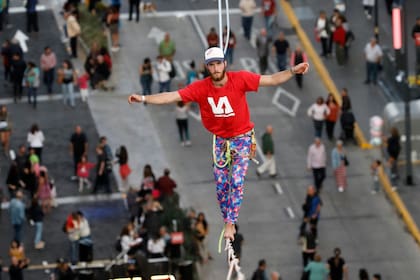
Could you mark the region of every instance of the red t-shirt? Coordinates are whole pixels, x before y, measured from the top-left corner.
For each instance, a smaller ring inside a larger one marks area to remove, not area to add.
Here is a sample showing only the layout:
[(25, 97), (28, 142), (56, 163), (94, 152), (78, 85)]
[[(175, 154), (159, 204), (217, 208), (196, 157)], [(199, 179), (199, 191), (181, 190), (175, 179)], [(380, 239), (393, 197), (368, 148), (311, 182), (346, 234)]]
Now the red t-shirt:
[(246, 71), (241, 71), (237, 72), (227, 72), (227, 82), (224, 86), (219, 88), (214, 86), (210, 77), (195, 82), (182, 89), (178, 90), (183, 102), (195, 102), (199, 103), (201, 116), (204, 127), (212, 133), (223, 138), (228, 138), (248, 132), (255, 126), (250, 120), (250, 115), (245, 93), (249, 91), (257, 91), (259, 86), (260, 76), (261, 75)]
[(273, 15), (275, 11), (275, 7), (276, 3), (275, 4), (274, 0), (263, 0), (263, 4), (262, 2), (264, 16), (269, 16)]
[(78, 78), (78, 82), (80, 90), (81, 89), (88, 89), (88, 84), (89, 76), (88, 74), (84, 74)]

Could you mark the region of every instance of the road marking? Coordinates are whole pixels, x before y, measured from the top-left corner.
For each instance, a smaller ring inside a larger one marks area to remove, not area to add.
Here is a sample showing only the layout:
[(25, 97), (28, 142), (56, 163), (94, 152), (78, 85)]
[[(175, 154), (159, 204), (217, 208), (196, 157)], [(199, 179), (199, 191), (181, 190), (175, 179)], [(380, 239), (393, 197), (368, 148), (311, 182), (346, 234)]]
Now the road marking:
[[(26, 8), (24, 7), (10, 7), (9, 9), (9, 13), (11, 14), (20, 13), (26, 13)], [(46, 6), (42, 5), (38, 5), (37, 4), (36, 9), (39, 13), (41, 11), (45, 11), (47, 10)]]
[(295, 215), (292, 209), (290, 208), (292, 207), (287, 207), (285, 208), (287, 215), (288, 213), (289, 218), (294, 219), (295, 217)]
[[(62, 205), (71, 204), (85, 203), (92, 202), (111, 201), (122, 200), (124, 199), (124, 195), (120, 193), (113, 193), (112, 194), (108, 194), (86, 195), (74, 196), (62, 197), (56, 198), (56, 202), (58, 206)], [(9, 205), (9, 202), (4, 202), (0, 205), (2, 209), (8, 209)]]
[[(142, 18), (154, 18), (171, 17), (175, 17), (180, 18), (190, 16), (199, 16), (214, 15), (218, 15), (218, 9), (202, 9), (198, 10), (182, 10), (168, 11), (164, 11), (152, 13), (142, 13)], [(232, 9), (229, 9), (229, 13), (230, 15), (234, 15), (241, 14), (241, 13), (240, 9), (236, 8)], [(128, 13), (124, 13), (120, 14), (120, 19), (128, 19), (129, 16)], [(259, 7), (256, 11), (257, 13), (261, 11)], [(223, 14), (227, 13), (223, 10)]]
[(275, 182), (273, 185), (278, 194), (281, 195), (283, 194), (283, 191), (281, 186), (279, 182)]
[(189, 110), (188, 112), (191, 117), (192, 117), (199, 122), (201, 122), (201, 117), (200, 113), (196, 113), (193, 111)]
[(163, 41), (165, 34), (165, 32), (159, 28), (155, 26), (153, 26), (150, 30), (147, 36), (147, 38), (152, 39), (154, 39), (156, 44), (158, 45)]
[[(54, 101), (63, 99), (63, 94), (54, 94), (52, 95), (43, 95), (37, 96), (37, 102)], [(0, 101), (1, 104), (5, 104), (5, 105), (14, 103), (14, 98), (1, 98)], [(75, 94), (75, 98), (80, 98), (80, 93), (73, 93)], [(17, 103), (26, 103), (23, 101), (21, 101)]]
[[(272, 101), (273, 105), (274, 105), (282, 111), (288, 114), (293, 117), (296, 117), (296, 114), (300, 105), (301, 101), (293, 95), (281, 87), (278, 87), (273, 97)], [(290, 109), (283, 105), (279, 102), (279, 99), (282, 95), (287, 97), (292, 100), (294, 104), (291, 109)]]
[(199, 24), (195, 15), (193, 14), (191, 14), (190, 17), (198, 35), (204, 47), (207, 47), (207, 41), (206, 37), (203, 32)]
[(15, 34), (13, 38), (18, 41), (21, 48), (24, 53), (27, 53), (28, 51), (28, 46), (26, 42), (27, 41), (29, 40), (29, 37), (20, 30), (18, 29)]

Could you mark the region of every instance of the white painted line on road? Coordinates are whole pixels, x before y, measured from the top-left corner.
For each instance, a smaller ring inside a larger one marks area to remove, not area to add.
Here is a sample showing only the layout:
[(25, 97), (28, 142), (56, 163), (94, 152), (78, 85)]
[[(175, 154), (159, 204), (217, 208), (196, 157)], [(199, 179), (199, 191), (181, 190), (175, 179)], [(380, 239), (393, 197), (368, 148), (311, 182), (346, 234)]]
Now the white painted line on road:
[[(172, 17), (176, 17), (180, 18), (188, 16), (199, 16), (214, 15), (218, 15), (218, 9), (201, 9), (199, 10), (182, 10), (168, 11), (164, 11), (152, 13), (142, 13), (141, 17), (146, 18), (153, 18)], [(236, 8), (234, 9), (229, 9), (229, 14), (232, 15), (236, 15), (241, 13), (240, 9)], [(128, 13), (123, 13), (121, 14), (120, 15), (120, 19), (128, 19)], [(256, 12), (260, 12), (261, 10), (259, 7), (256, 11)], [(223, 11), (223, 15), (227, 12)]]
[[(26, 8), (22, 6), (23, 7), (10, 7), (9, 9), (9, 13), (11, 14), (20, 13), (24, 13), (26, 12)], [(47, 10), (46, 6), (42, 5), (37, 5), (36, 9), (38, 12), (41, 11), (45, 11)]]
[[(272, 101), (273, 105), (274, 105), (282, 111), (288, 114), (293, 117), (295, 117), (301, 101), (293, 95), (284, 89), (280, 87), (278, 87), (273, 97)], [(294, 103), (292, 108), (290, 109), (283, 105), (279, 102), (279, 99), (282, 95), (287, 97), (293, 101)]]
[[(83, 203), (94, 202), (109, 201), (122, 200), (124, 199), (124, 195), (120, 193), (114, 193), (110, 194), (106, 194), (88, 195), (73, 196), (56, 198), (56, 202), (58, 206), (62, 205), (71, 204)], [(2, 209), (8, 209), (9, 205), (9, 202), (4, 202), (0, 205)]]
[[(40, 102), (52, 101), (61, 100), (63, 99), (63, 94), (54, 94), (52, 95), (43, 95), (37, 96), (37, 103)], [(14, 103), (14, 98), (0, 98), (0, 103), (5, 105)], [(17, 103), (27, 103), (27, 98), (28, 97), (22, 96), (22, 100), (21, 100)], [(80, 98), (80, 93), (74, 93), (75, 97), (76, 98)], [(92, 94), (92, 92), (89, 93)]]
[(281, 195), (283, 194), (283, 191), (281, 186), (279, 182), (275, 182), (274, 185), (273, 185), (278, 194)]
[(295, 215), (292, 209), (290, 208), (292, 207), (287, 207), (285, 208), (288, 215), (291, 219), (294, 219), (295, 217)]
[(207, 47), (207, 41), (206, 37), (203, 32), (197, 20), (196, 16), (192, 14), (190, 17), (195, 28), (202, 43), (204, 47)]

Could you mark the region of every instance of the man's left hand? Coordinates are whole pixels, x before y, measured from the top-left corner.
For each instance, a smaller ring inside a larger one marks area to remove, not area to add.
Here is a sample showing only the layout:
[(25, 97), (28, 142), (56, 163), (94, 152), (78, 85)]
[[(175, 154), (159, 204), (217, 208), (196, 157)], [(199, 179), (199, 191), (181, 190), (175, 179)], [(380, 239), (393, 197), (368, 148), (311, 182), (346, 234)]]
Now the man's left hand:
[(309, 63), (303, 62), (305, 63), (301, 63), (293, 67), (293, 70), (295, 74), (306, 74), (309, 70)]

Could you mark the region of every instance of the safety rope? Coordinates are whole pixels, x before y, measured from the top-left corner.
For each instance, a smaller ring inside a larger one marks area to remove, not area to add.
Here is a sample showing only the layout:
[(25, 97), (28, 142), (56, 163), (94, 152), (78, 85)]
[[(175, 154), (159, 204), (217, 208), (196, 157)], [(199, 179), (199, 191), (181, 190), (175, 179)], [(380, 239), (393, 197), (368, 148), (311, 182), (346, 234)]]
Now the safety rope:
[(222, 0), (218, 0), (218, 8), (219, 28), (219, 43), (220, 49), (221, 47), (226, 55), (226, 52), (230, 37), (230, 25), (229, 6), (229, 0), (225, 0), (226, 12), (226, 24), (227, 30), (225, 46), (223, 46), (223, 17), (222, 4)]
[[(241, 268), (239, 264), (239, 260), (236, 256), (233, 248), (232, 241), (229, 239), (225, 239), (226, 244), (225, 247), (224, 251), (227, 251), (227, 256), (228, 264), (229, 268), (226, 280), (230, 280), (234, 270), (236, 274), (236, 280), (245, 280), (245, 275), (242, 273)], [(225, 230), (225, 228), (223, 228), (220, 235), (218, 245), (218, 252), (220, 255), (221, 251), (221, 247), (224, 234)]]

